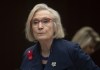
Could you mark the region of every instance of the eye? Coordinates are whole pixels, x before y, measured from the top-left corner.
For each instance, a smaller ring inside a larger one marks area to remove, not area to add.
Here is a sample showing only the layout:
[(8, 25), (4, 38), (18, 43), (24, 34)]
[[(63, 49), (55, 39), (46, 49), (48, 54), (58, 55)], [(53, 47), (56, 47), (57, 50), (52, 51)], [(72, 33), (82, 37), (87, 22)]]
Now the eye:
[(49, 23), (50, 21), (50, 19), (46, 18), (47, 19), (43, 19), (42, 22), (45, 23)]
[(33, 20), (32, 23), (33, 24), (35, 25), (39, 23), (39, 21), (37, 20)]

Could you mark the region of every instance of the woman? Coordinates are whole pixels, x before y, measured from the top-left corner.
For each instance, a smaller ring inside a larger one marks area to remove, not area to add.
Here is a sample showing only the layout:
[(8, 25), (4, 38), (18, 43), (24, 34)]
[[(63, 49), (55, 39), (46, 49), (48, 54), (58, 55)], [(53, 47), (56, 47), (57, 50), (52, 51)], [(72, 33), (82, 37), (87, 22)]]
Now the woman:
[(72, 39), (72, 41), (78, 43), (83, 51), (88, 54), (90, 55), (90, 54), (94, 53), (97, 49), (98, 47), (96, 46), (100, 43), (100, 39), (99, 34), (92, 28), (87, 26), (85, 27), (84, 27), (79, 30), (78, 29), (78, 33), (77, 31), (76, 33)]
[(33, 42), (37, 42), (36, 43), (34, 46), (28, 48), (25, 52), (23, 57), (23, 61), (20, 68), (22, 70), (100, 70), (94, 63), (89, 56), (84, 54), (78, 47), (78, 45), (72, 43), (66, 40), (61, 39), (64, 38), (65, 35), (64, 32), (58, 12), (53, 9), (49, 7), (45, 4), (37, 4), (31, 11), (28, 18), (26, 25), (26, 37), (29, 41)]

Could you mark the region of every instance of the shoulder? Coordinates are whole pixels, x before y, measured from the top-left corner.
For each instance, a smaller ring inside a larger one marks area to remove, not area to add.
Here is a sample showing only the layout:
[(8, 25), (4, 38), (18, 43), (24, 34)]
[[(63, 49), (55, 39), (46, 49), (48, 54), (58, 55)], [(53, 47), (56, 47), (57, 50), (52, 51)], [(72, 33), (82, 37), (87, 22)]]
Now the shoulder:
[(58, 48), (63, 50), (67, 50), (74, 51), (76, 49), (80, 49), (80, 48), (79, 44), (75, 43), (72, 42), (64, 39), (59, 39), (55, 40), (57, 42), (55, 43)]
[(25, 55), (28, 51), (33, 50), (35, 46), (34, 45), (29, 47), (25, 50), (24, 55)]
[[(77, 68), (81, 70), (92, 70), (93, 69), (99, 70), (99, 68), (95, 64), (91, 58), (88, 54), (84, 53), (84, 51), (82, 51), (82, 50), (78, 44), (66, 40), (62, 40), (61, 41), (59, 40), (59, 44), (60, 45), (59, 48), (62, 52), (64, 52), (65, 54), (68, 55), (69, 58), (71, 59), (72, 62), (73, 62), (77, 70)], [(62, 48), (63, 48), (63, 49)], [(62, 50), (61, 49), (62, 49)], [(97, 69), (96, 68), (97, 68)]]
[(33, 53), (35, 50), (37, 44), (35, 44), (27, 48), (24, 52), (23, 57), (27, 56), (28, 53)]
[[(55, 51), (57, 51), (63, 53), (68, 56), (71, 56), (69, 57), (73, 59), (71, 60), (77, 59), (78, 57), (79, 54), (80, 56), (80, 52), (85, 53), (79, 48), (81, 47), (77, 44), (67, 40), (63, 39), (57, 39), (55, 43), (54, 42)], [(73, 57), (74, 57), (75, 58), (73, 58)]]
[[(90, 57), (85, 53), (84, 52), (80, 47), (79, 44), (75, 43), (72, 42), (67, 40), (61, 39), (57, 40), (57, 44), (56, 42), (57, 46), (57, 49), (61, 51), (70, 56), (70, 58), (74, 61), (79, 60), (77, 59), (82, 59), (82, 60), (86, 59), (90, 59)], [(74, 58), (73, 59), (73, 57), (74, 57)]]

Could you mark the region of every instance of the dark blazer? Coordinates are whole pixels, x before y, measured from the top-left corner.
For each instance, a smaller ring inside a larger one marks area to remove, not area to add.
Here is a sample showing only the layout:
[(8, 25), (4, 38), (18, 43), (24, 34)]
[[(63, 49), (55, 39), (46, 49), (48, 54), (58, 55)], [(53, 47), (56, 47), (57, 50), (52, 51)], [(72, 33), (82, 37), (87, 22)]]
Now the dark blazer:
[[(100, 70), (100, 68), (96, 66), (90, 57), (90, 56), (83, 52), (79, 47), (79, 45), (73, 43), (66, 40), (60, 39), (54, 39), (53, 43), (52, 44), (50, 55), (48, 59), (48, 61), (44, 69), (45, 70)], [(35, 44), (35, 45), (31, 47), (26, 50), (23, 57), (23, 61), (20, 68), (22, 70), (43, 70), (43, 67), (41, 62), (40, 47), (39, 43)], [(31, 51), (31, 52), (29, 55), (28, 52)]]

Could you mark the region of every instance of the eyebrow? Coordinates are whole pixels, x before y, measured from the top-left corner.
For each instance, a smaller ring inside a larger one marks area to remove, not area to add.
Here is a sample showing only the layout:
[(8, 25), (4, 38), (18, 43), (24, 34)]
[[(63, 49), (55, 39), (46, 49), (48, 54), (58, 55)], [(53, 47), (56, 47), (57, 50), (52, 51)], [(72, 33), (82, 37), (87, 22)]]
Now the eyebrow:
[[(43, 17), (40, 19), (44, 19), (47, 18), (51, 19), (51, 17)], [(36, 20), (40, 18), (34, 18), (31, 20), (35, 19)]]

